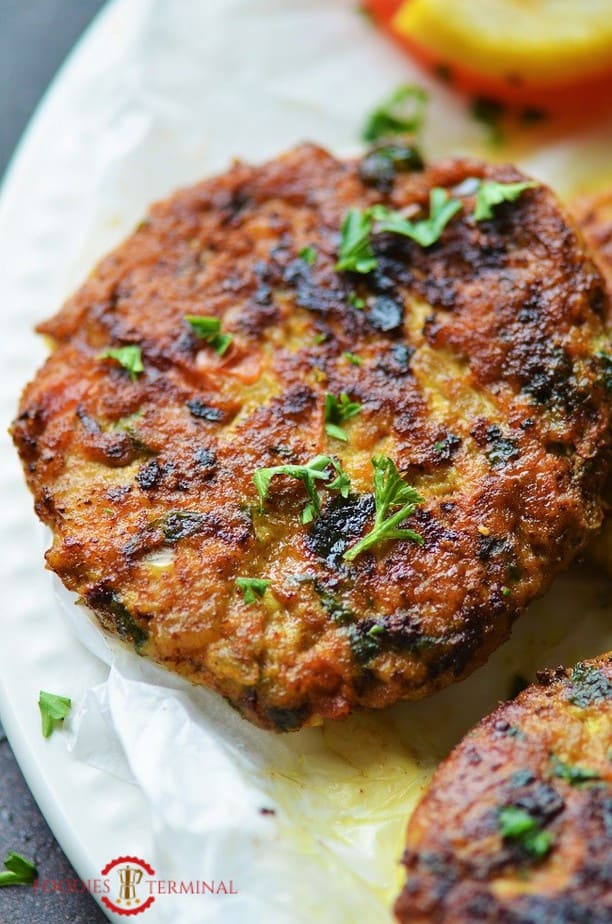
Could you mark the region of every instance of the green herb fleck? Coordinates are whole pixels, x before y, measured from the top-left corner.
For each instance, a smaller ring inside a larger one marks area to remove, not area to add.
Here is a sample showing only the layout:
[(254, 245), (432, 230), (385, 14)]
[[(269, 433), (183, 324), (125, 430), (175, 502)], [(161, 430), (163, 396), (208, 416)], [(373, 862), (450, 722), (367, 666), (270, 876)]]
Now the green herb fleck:
[[(327, 455), (319, 455), (305, 465), (284, 465), (258, 469), (253, 476), (253, 481), (257, 490), (260, 502), (260, 512), (263, 512), (272, 479), (279, 475), (284, 475), (301, 481), (305, 486), (309, 501), (302, 514), (302, 523), (309, 523), (320, 513), (320, 500), (316, 485), (317, 481), (329, 482), (325, 486), (330, 490), (338, 491), (343, 497), (347, 497), (350, 487), (350, 478), (342, 469), (339, 463)], [(336, 477), (330, 481), (332, 472), (336, 472)]]
[(474, 219), (478, 221), (487, 220), (493, 218), (493, 210), (495, 206), (505, 202), (513, 202), (526, 190), (537, 186), (537, 182), (531, 181), (508, 183), (499, 183), (495, 181), (481, 181), (476, 196), (476, 201), (474, 213)]
[(385, 627), (381, 624), (377, 623), (371, 627), (366, 634), (371, 638), (375, 638), (385, 633)]
[(598, 772), (587, 768), (583, 768), (568, 764), (560, 760), (556, 755), (552, 754), (550, 758), (553, 775), (568, 782), (572, 785), (579, 785), (590, 781), (599, 780), (601, 777)]
[(356, 402), (351, 402), (347, 393), (342, 391), (339, 398), (330, 393), (326, 393), (325, 400), (325, 429), (328, 436), (332, 437), (345, 442), (348, 440), (347, 435), (340, 425), (360, 413), (362, 405)]
[(553, 835), (549, 832), (541, 830), (541, 823), (526, 810), (513, 805), (500, 807), (498, 815), (498, 824), (500, 833), (503, 839), (519, 844), (529, 856), (535, 859), (541, 859), (547, 855), (551, 848), (554, 840)]
[(4, 870), (0, 872), (0, 887), (7, 887), (17, 885), (30, 884), (34, 882), (38, 875), (37, 870), (34, 864), (19, 854), (10, 851), (4, 861)]
[(319, 582), (315, 581), (314, 588), (321, 601), (323, 607), (334, 623), (341, 625), (346, 625), (354, 622), (356, 617), (354, 613), (339, 599), (335, 595)]
[[(424, 502), (418, 491), (403, 480), (393, 461), (389, 457), (381, 456), (372, 458), (375, 507), (375, 520), (371, 531), (353, 547), (344, 553), (344, 560), (352, 561), (362, 552), (379, 542), (392, 539), (407, 539), (420, 545), (424, 542), (422, 536), (411, 529), (399, 528), (400, 524), (415, 511), (417, 505)], [(400, 507), (395, 513), (390, 514), (390, 509)]]
[(462, 208), (462, 204), (459, 200), (453, 199), (449, 196), (448, 191), (440, 187), (435, 187), (430, 192), (430, 213), (428, 218), (414, 222), (405, 218), (398, 212), (390, 210), (384, 206), (373, 206), (370, 211), (373, 217), (378, 223), (377, 231), (398, 234), (412, 239), (425, 248), (430, 246), (439, 240), (444, 229), (449, 222)]
[(336, 271), (351, 271), (363, 274), (367, 274), (377, 267), (377, 261), (372, 249), (370, 239), (372, 228), (372, 220), (369, 212), (354, 208), (349, 210), (344, 219), (341, 230), (340, 258), (335, 267)]
[(360, 297), (355, 293), (351, 292), (348, 297), (349, 303), (357, 310), (364, 310), (366, 303), (364, 299)]
[(346, 352), (342, 355), (344, 355), (348, 362), (356, 366), (362, 367), (364, 361), (361, 357), (356, 354), (350, 352)]
[(206, 341), (215, 351), (221, 357), (228, 349), (233, 339), (233, 335), (221, 333), (221, 324), (220, 319), (212, 316), (186, 315), (184, 317), (198, 337)]
[(384, 137), (388, 137), (404, 133), (417, 133), (422, 128), (425, 118), (428, 95), (422, 87), (414, 85), (402, 85), (380, 103), (370, 114), (362, 131), (362, 139), (367, 142), (372, 142)]
[(317, 258), (317, 251), (315, 247), (311, 246), (305, 246), (299, 253), (299, 258), (303, 260), (306, 264), (310, 266), (314, 264)]
[(264, 579), (241, 577), (237, 577), (235, 580), (236, 585), (242, 590), (245, 604), (250, 604), (254, 603), (259, 599), (263, 598), (266, 590), (270, 585), (270, 580)]
[(381, 640), (377, 634), (371, 635), (371, 630), (366, 632), (362, 631), (361, 627), (358, 625), (350, 625), (347, 630), (348, 638), (352, 653), (356, 660), (361, 663), (366, 663), (380, 652)]
[(148, 640), (148, 632), (143, 629), (115, 593), (113, 594), (110, 602), (108, 608), (114, 619), (115, 626), (118, 634), (122, 640), (132, 642), (134, 646), (136, 653), (140, 654), (144, 645)]
[(71, 699), (43, 691), (40, 691), (38, 703), (42, 721), (42, 733), (45, 738), (49, 738), (58, 724), (64, 720), (68, 715), (71, 709), (72, 704)]
[(98, 355), (98, 359), (112, 359), (119, 363), (124, 369), (128, 371), (132, 381), (135, 381), (138, 375), (144, 371), (140, 346), (132, 344), (117, 348), (111, 348)]

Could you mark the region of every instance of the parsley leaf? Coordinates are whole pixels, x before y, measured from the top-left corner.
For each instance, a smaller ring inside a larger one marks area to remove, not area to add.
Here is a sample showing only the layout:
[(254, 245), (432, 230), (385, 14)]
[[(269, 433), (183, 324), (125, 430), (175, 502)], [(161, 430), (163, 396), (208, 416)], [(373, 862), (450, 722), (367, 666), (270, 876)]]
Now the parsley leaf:
[(370, 239), (372, 228), (372, 220), (368, 210), (350, 209), (345, 216), (341, 230), (340, 258), (335, 267), (336, 271), (348, 270), (363, 274), (367, 274), (377, 267), (377, 261), (372, 249)]
[[(399, 528), (400, 524), (415, 511), (417, 505), (425, 501), (417, 491), (403, 480), (394, 463), (389, 457), (381, 456), (372, 458), (375, 507), (375, 518), (372, 530), (361, 540), (344, 554), (344, 560), (352, 561), (362, 552), (379, 542), (391, 539), (407, 539), (423, 545), (423, 537), (411, 529)], [(389, 514), (390, 509), (400, 507), (395, 513)]]
[(38, 703), (42, 720), (42, 733), (45, 738), (50, 737), (57, 725), (65, 719), (69, 713), (72, 705), (71, 699), (43, 691), (40, 691)]
[(367, 142), (372, 142), (384, 137), (392, 136), (404, 133), (414, 133), (420, 130), (424, 122), (428, 95), (422, 87), (414, 85), (401, 85), (372, 111), (367, 120), (362, 132), (362, 139)]
[(243, 598), (246, 605), (251, 604), (262, 598), (270, 584), (270, 580), (254, 578), (237, 577), (234, 582), (243, 592)]
[(343, 470), (340, 464), (333, 459), (331, 459), (331, 465), (337, 476), (327, 485), (326, 485), (329, 490), (338, 492), (345, 500), (349, 495), (351, 483), (349, 475)]
[(363, 310), (366, 304), (365, 300), (357, 295), (357, 294), (353, 292), (348, 295), (348, 302), (357, 310)]
[(356, 402), (351, 402), (347, 393), (343, 391), (338, 398), (330, 393), (326, 393), (325, 400), (325, 428), (327, 435), (342, 441), (346, 442), (348, 438), (345, 432), (339, 425), (360, 413), (362, 405)]
[[(391, 210), (382, 205), (375, 205), (365, 210), (351, 209), (346, 214), (341, 231), (340, 258), (335, 267), (336, 271), (348, 270), (366, 275), (376, 268), (378, 263), (372, 248), (371, 237), (376, 222), (376, 231), (397, 234), (411, 238), (423, 247), (428, 247), (438, 241), (445, 227), (462, 206), (461, 202), (450, 197), (447, 190), (437, 187), (430, 191), (430, 217), (413, 222), (406, 218), (399, 212)], [(358, 308), (364, 307), (363, 300), (349, 296), (349, 302)]]
[(475, 221), (487, 220), (493, 218), (493, 211), (494, 207), (504, 202), (514, 202), (525, 190), (536, 187), (538, 183), (531, 181), (508, 183), (500, 183), (488, 180), (480, 182), (476, 197), (474, 216)]
[(38, 874), (35, 865), (21, 855), (14, 852), (9, 852), (4, 862), (4, 870), (0, 872), (0, 887), (5, 887), (23, 884), (30, 884), (34, 882)]
[(510, 805), (499, 808), (498, 823), (500, 833), (503, 838), (518, 844), (532, 857), (538, 859), (543, 858), (550, 850), (554, 840), (553, 836), (550, 832), (542, 831), (540, 822), (526, 810), (516, 806)]
[(311, 246), (305, 246), (299, 253), (299, 258), (303, 260), (306, 264), (310, 266), (314, 264), (317, 258), (317, 251), (315, 247)]
[(226, 352), (233, 339), (233, 334), (221, 334), (221, 323), (219, 318), (209, 316), (189, 315), (185, 315), (184, 318), (189, 324), (198, 337), (206, 341), (215, 351), (220, 357)]
[(562, 761), (553, 754), (550, 758), (553, 775), (566, 781), (573, 785), (577, 785), (587, 782), (601, 779), (600, 774), (593, 770), (570, 765)]
[[(317, 489), (316, 482), (321, 481), (329, 482), (326, 486), (331, 490), (337, 491), (346, 499), (350, 486), (350, 478), (342, 469), (339, 463), (327, 455), (318, 455), (305, 465), (284, 465), (267, 468), (261, 468), (254, 473), (253, 480), (260, 499), (260, 512), (263, 512), (265, 502), (268, 496), (271, 480), (278, 475), (285, 475), (302, 481), (305, 487), (309, 498), (309, 502), (302, 513), (302, 523), (309, 523), (320, 513), (320, 500)], [(333, 470), (337, 477), (329, 481)]]
[(361, 357), (356, 354), (349, 352), (345, 352), (343, 355), (347, 360), (350, 364), (357, 366), (362, 366), (364, 361)]
[(448, 191), (440, 187), (435, 187), (430, 192), (430, 213), (428, 218), (419, 220), (415, 222), (405, 218), (398, 212), (391, 210), (384, 206), (373, 206), (371, 210), (372, 217), (378, 222), (377, 231), (402, 235), (410, 238), (415, 241), (421, 246), (426, 248), (438, 241), (444, 229), (449, 222), (462, 208), (462, 204), (459, 200), (453, 199), (449, 196)]
[(110, 348), (98, 355), (98, 359), (112, 359), (116, 361), (125, 369), (129, 372), (131, 380), (135, 381), (138, 375), (144, 371), (140, 346), (131, 344), (117, 348)]

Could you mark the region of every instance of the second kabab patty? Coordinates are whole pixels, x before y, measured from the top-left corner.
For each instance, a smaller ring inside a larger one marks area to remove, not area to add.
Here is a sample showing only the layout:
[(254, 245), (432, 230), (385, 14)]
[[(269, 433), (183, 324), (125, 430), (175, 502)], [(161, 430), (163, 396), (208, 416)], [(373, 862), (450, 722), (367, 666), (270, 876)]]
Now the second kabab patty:
[(340, 161), (318, 147), (304, 146), (262, 166), (241, 165), (157, 204), (127, 243), (102, 261), (90, 278), (56, 316), (38, 328), (55, 342), (55, 351), (24, 393), (13, 432), (39, 515), (55, 534), (47, 564), (93, 609), (104, 626), (135, 643), (141, 653), (225, 695), (246, 717), (265, 727), (285, 731), (368, 707), (419, 698), (469, 674), (507, 637), (513, 620), (577, 554), (598, 526), (611, 398), (602, 385), (603, 316), (607, 298), (600, 278), (551, 192), (510, 168), (454, 159), (422, 170), (411, 152), (388, 148), (361, 161)]
[(530, 686), (514, 701), (503, 704), (470, 732), (436, 771), (430, 786), (409, 822), (404, 863), (409, 876), (395, 907), (397, 920), (403, 924), (607, 924), (612, 920), (612, 653), (578, 664), (572, 669), (556, 668), (538, 673), (538, 683)]

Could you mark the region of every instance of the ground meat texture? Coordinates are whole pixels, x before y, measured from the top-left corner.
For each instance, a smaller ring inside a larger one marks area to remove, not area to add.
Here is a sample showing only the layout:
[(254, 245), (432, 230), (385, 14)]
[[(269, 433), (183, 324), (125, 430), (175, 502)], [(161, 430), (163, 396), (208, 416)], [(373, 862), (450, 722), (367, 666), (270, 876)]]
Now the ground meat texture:
[[(130, 239), (106, 258), (56, 316), (38, 327), (56, 347), (24, 395), (12, 430), (39, 515), (55, 534), (47, 565), (91, 606), (105, 627), (134, 642), (139, 652), (222, 694), (249, 719), (269, 729), (290, 730), (363, 707), (383, 708), (400, 699), (418, 699), (471, 673), (507, 637), (514, 619), (578, 553), (600, 525), (610, 403), (593, 356), (602, 338), (601, 307), (607, 300), (599, 274), (551, 192), (541, 185), (496, 208), (493, 220), (474, 222), (473, 176), (511, 183), (523, 178), (514, 168), (452, 159), (418, 172), (399, 172), (385, 192), (363, 181), (358, 161), (339, 161), (318, 147), (304, 146), (259, 167), (237, 164), (220, 177), (200, 183), (154, 206)], [(463, 208), (427, 250), (404, 236), (376, 233), (372, 245), (379, 265), (367, 275), (335, 271), (346, 210), (379, 203), (425, 216), (434, 186), (462, 197)], [(380, 542), (349, 563), (344, 552), (373, 526), (373, 455), (388, 455), (425, 500), (405, 523), (423, 538)], [(352, 479), (346, 498), (321, 487), (321, 516), (303, 524), (305, 484), (289, 476), (275, 478), (261, 512), (252, 474), (262, 467), (306, 463), (318, 454), (332, 455)], [(346, 443), (325, 433), (325, 393), (362, 405), (344, 425)], [(215, 316), (233, 340), (221, 355), (184, 320), (187, 315)], [(144, 371), (131, 374), (102, 352), (130, 344), (140, 346)], [(237, 576), (270, 581), (266, 590), (246, 603)]]
[(394, 909), (400, 924), (477, 924), (610, 924), (612, 914), (612, 654), (594, 660), (580, 663), (571, 670), (560, 668), (539, 673), (538, 682), (488, 716), (471, 731), (438, 769), (429, 788), (410, 820), (403, 862), (409, 876)]
[[(571, 210), (606, 280), (608, 292), (612, 294), (612, 190), (594, 195), (581, 197), (572, 204)], [(612, 479), (609, 478), (604, 493), (604, 509), (605, 517), (602, 530), (589, 546), (588, 556), (612, 576)], [(605, 388), (612, 394), (612, 349), (609, 345), (598, 351), (599, 373)], [(612, 328), (612, 314), (609, 301), (606, 317), (608, 336)]]

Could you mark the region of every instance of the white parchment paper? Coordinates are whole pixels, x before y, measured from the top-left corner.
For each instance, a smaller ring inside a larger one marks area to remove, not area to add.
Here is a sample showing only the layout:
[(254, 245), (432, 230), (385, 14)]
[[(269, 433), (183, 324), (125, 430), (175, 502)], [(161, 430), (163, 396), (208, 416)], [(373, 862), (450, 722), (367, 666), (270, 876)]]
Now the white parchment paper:
[[(608, 582), (579, 569), (558, 581), (552, 592), (526, 615), (511, 640), (471, 679), (422, 703), (400, 705), (381, 714), (363, 714), (340, 723), (281, 737), (252, 728), (213, 693), (193, 688), (105, 637), (64, 591), (56, 587), (58, 603), (87, 647), (109, 665), (108, 680), (84, 694), (72, 723), (72, 756), (135, 784), (146, 796), (153, 824), (156, 856), (148, 857), (161, 879), (233, 881), (237, 896), (161, 897), (147, 914), (146, 921), (294, 924), (346, 924), (390, 921), (389, 907), (401, 879), (398, 863), (406, 820), (437, 762), (476, 720), (507, 695), (515, 671), (533, 677), (537, 667), (594, 655), (611, 646)], [(429, 82), (355, 11), (354, 0), (120, 0), (113, 5), (66, 78), (71, 90), (47, 108), (46, 118), (55, 131), (38, 194), (41, 207), (29, 254), (13, 254), (13, 274), (22, 274), (21, 293), (41, 294), (39, 317), (54, 308), (105, 250), (129, 232), (151, 201), (178, 186), (225, 168), (234, 156), (259, 161), (305, 139), (342, 151), (354, 148), (365, 113), (401, 81)], [(606, 168), (611, 132), (604, 126), (578, 137), (525, 146), (520, 152), (525, 167), (567, 191)], [(434, 87), (423, 144), (430, 157), (467, 152), (500, 156), (487, 148), (482, 130), (442, 87)]]

